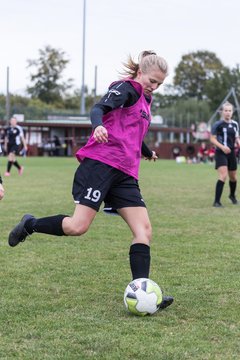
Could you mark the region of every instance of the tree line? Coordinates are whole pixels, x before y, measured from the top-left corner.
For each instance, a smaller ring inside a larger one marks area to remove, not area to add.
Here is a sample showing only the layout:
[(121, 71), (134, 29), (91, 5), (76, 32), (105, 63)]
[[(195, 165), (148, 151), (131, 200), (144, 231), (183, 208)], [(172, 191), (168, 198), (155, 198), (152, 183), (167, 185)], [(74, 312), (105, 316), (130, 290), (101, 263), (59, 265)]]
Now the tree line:
[[(161, 115), (167, 126), (189, 126), (194, 123), (202, 121), (207, 121), (222, 101), (230, 89), (234, 87), (238, 98), (240, 94), (240, 69), (239, 64), (232, 68), (225, 66), (215, 53), (208, 51), (196, 51), (183, 55), (174, 71), (173, 84), (164, 87), (164, 94), (155, 93), (153, 99), (153, 115)], [(24, 114), (26, 119), (45, 119), (50, 114), (62, 114), (79, 115), (81, 90), (73, 88), (73, 79), (68, 79), (63, 82), (63, 73), (70, 61), (63, 50), (54, 48), (49, 45), (39, 50), (39, 55), (37, 59), (27, 60), (27, 66), (30, 71), (30, 85), (26, 87), (27, 96), (22, 96), (11, 94), (11, 113), (19, 113)], [(85, 86), (86, 113), (88, 113), (96, 100), (94, 90), (90, 90)], [(0, 97), (0, 118), (2, 119), (6, 116), (5, 109), (6, 98), (3, 93)]]

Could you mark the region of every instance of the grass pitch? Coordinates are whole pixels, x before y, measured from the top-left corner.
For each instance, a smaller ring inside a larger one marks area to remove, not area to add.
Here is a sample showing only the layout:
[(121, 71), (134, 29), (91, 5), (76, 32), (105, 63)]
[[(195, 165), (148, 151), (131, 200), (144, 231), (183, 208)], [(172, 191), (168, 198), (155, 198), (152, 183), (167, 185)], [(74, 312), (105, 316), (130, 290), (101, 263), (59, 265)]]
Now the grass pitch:
[[(25, 213), (31, 213), (38, 217), (62, 213), (71, 215), (74, 207), (71, 194), (72, 179), (78, 161), (68, 158), (44, 158), (19, 158), (25, 169), (23, 176), (19, 177), (15, 168), (10, 177), (3, 180), (7, 196), (0, 203), (0, 226), (1, 230), (0, 245), (0, 360), (19, 359), (28, 360), (59, 359), (74, 360), (95, 359), (99, 360), (132, 359), (176, 360), (195, 359), (239, 359), (240, 349), (239, 272), (239, 222), (240, 206), (230, 205), (226, 183), (222, 200), (225, 206), (221, 209), (212, 207), (214, 191), (217, 175), (212, 165), (190, 165), (161, 160), (154, 163), (143, 161), (141, 165), (140, 187), (147, 204), (153, 227), (151, 278), (159, 284), (165, 292), (175, 297), (175, 303), (169, 308), (151, 317), (135, 317), (126, 312), (123, 302), (123, 294), (126, 286), (131, 279), (128, 256), (131, 234), (125, 223), (118, 217), (110, 217), (99, 212), (89, 232), (81, 237), (55, 237), (36, 233), (29, 240), (12, 249), (7, 244), (8, 233)], [(6, 158), (0, 158), (0, 168), (3, 175), (6, 164)]]

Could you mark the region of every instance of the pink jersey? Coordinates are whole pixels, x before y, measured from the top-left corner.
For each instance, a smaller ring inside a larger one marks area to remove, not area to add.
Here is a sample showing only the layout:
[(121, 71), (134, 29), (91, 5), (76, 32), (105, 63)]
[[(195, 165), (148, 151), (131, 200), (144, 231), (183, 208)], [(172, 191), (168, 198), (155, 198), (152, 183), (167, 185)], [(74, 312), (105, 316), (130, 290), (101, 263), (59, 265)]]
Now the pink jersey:
[(93, 131), (86, 145), (77, 151), (76, 156), (80, 162), (85, 158), (90, 158), (107, 164), (137, 179), (138, 179), (138, 175), (141, 156), (141, 148), (143, 140), (147, 132), (151, 119), (150, 106), (152, 102), (148, 103), (144, 96), (142, 87), (138, 82), (128, 79), (139, 94), (141, 96), (134, 105), (125, 108), (121, 107), (113, 110), (103, 116), (103, 125), (108, 131), (108, 143), (97, 143), (93, 137)]

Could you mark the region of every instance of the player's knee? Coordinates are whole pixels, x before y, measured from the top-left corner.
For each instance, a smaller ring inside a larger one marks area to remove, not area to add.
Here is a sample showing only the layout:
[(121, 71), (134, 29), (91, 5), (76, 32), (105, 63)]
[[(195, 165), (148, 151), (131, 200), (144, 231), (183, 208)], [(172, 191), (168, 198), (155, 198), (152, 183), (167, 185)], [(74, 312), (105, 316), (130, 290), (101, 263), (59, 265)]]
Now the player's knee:
[(237, 176), (235, 175), (231, 175), (233, 176), (229, 176), (229, 180), (232, 182), (236, 182), (237, 180)]
[(149, 243), (151, 241), (152, 237), (152, 227), (150, 223), (149, 223), (145, 225), (145, 229), (146, 237), (149, 239)]
[(88, 224), (79, 224), (73, 228), (74, 235), (78, 236), (82, 235), (87, 232), (89, 228)]
[(152, 237), (152, 227), (150, 223), (146, 223), (145, 225), (138, 229), (137, 235), (136, 233), (135, 236), (135, 241), (140, 243), (143, 242), (149, 245), (151, 241)]
[(227, 174), (221, 174), (219, 178), (219, 180), (220, 180), (225, 183), (227, 179)]
[(89, 228), (89, 224), (85, 223), (81, 223), (79, 222), (77, 223), (71, 219), (66, 225), (65, 224), (64, 230), (67, 235), (75, 236), (79, 236), (82, 235), (87, 232)]

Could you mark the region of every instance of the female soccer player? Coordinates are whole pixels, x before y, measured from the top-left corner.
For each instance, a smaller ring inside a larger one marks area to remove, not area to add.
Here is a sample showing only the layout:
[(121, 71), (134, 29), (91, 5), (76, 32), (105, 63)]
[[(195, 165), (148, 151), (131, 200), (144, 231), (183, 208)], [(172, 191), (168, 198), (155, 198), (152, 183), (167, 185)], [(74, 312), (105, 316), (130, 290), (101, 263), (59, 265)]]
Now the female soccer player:
[(232, 204), (238, 204), (235, 194), (237, 185), (237, 162), (235, 152), (235, 142), (238, 146), (240, 145), (239, 132), (239, 127), (237, 122), (232, 119), (233, 110), (233, 106), (230, 102), (225, 102), (222, 106), (222, 112), (221, 110), (222, 119), (218, 121), (214, 124), (212, 128), (210, 140), (212, 144), (216, 146), (215, 161), (216, 165), (215, 166), (218, 172), (218, 180), (216, 184), (215, 195), (215, 199), (213, 205), (215, 207), (223, 207), (220, 201), (223, 190), (224, 185), (228, 175), (229, 177), (229, 183), (230, 191), (229, 198)]
[(3, 189), (1, 174), (0, 177), (0, 199), (1, 201), (4, 196), (4, 187)]
[(27, 151), (27, 145), (24, 136), (23, 131), (21, 126), (17, 125), (17, 120), (14, 116), (10, 120), (10, 126), (6, 128), (5, 135), (5, 150), (8, 154), (8, 158), (7, 169), (5, 173), (5, 176), (10, 176), (10, 171), (13, 164), (18, 170), (19, 175), (22, 175), (23, 171), (23, 166), (20, 166), (17, 160), (16, 161), (16, 156), (19, 152), (19, 148), (21, 144), (22, 143), (24, 147), (24, 150)]
[[(84, 234), (88, 229), (96, 215), (103, 200), (107, 209), (118, 213), (128, 225), (133, 235), (132, 244), (130, 248), (130, 265), (133, 279), (144, 277), (149, 278), (150, 262), (150, 242), (152, 234), (152, 229), (147, 210), (138, 185), (138, 176), (141, 153), (147, 158), (155, 160), (157, 157), (155, 152), (150, 151), (143, 141), (148, 130), (151, 119), (150, 109), (152, 100), (152, 92), (162, 84), (168, 72), (168, 66), (165, 60), (151, 51), (143, 51), (139, 57), (139, 63), (135, 63), (130, 57), (125, 69), (125, 78), (111, 84), (107, 93), (93, 108), (91, 112), (91, 119), (93, 127), (93, 131), (86, 145), (77, 152), (76, 157), (82, 163), (76, 171), (73, 183), (73, 197), (76, 204), (74, 213), (71, 217), (66, 215), (59, 215), (38, 219), (28, 214), (24, 216), (20, 222), (9, 234), (9, 246), (15, 246), (33, 232), (44, 233), (61, 236), (66, 235), (78, 236)], [(165, 296), (159, 308), (165, 308), (173, 302), (173, 297)]]
[[(3, 189), (1, 174), (0, 175), (0, 199), (1, 201), (4, 196), (4, 187)], [(0, 145), (0, 154), (2, 152), (1, 143)]]

